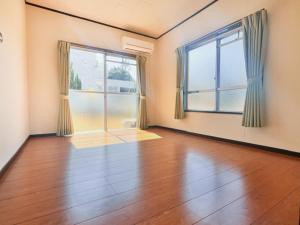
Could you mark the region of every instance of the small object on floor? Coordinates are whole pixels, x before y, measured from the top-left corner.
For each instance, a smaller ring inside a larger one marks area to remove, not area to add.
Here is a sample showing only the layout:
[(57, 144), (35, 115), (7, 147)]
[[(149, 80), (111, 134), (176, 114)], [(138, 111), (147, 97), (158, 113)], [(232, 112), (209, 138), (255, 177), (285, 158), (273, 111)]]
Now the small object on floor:
[(123, 127), (126, 128), (135, 128), (136, 126), (136, 119), (124, 119), (122, 122)]

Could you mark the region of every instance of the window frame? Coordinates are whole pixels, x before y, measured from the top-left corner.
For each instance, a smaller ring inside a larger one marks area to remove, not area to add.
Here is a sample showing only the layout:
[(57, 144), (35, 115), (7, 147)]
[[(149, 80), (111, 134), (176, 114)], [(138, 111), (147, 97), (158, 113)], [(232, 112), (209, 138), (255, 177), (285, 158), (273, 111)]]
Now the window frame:
[[(243, 89), (247, 87), (242, 85), (236, 87), (236, 89), (230, 88), (220, 88), (220, 57), (221, 39), (225, 38), (235, 33), (243, 30), (241, 21), (237, 21), (222, 28), (208, 34), (186, 45), (185, 46), (184, 74), (185, 75), (184, 84), (184, 94), (183, 98), (184, 110), (186, 112), (195, 112), (210, 113), (229, 114), (242, 115), (244, 112), (234, 111), (226, 111), (220, 110), (220, 91), (225, 90), (223, 89), (234, 90)], [(198, 92), (204, 92), (206, 93), (210, 91), (215, 93), (215, 110), (200, 110), (188, 109), (188, 85), (189, 73), (188, 69), (189, 61), (189, 52), (195, 49), (214, 41), (216, 41), (216, 71), (215, 80), (216, 84), (214, 89), (202, 90)], [(226, 43), (222, 45), (225, 45), (231, 43), (233, 41)], [(239, 40), (240, 38), (236, 39), (235, 41)]]

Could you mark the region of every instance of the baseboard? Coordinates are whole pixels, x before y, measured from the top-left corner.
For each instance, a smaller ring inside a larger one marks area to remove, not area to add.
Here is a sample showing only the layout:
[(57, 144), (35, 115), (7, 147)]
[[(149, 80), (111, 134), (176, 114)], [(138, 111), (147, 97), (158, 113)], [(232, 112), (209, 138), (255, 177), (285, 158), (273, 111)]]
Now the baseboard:
[(150, 126), (150, 128), (159, 128), (176, 131), (177, 132), (199, 136), (220, 141), (237, 144), (243, 145), (245, 146), (257, 148), (262, 150), (271, 152), (276, 153), (282, 154), (295, 157), (300, 157), (300, 153), (298, 152), (291, 151), (286, 149), (282, 149), (268, 146), (256, 144), (245, 142), (229, 139), (202, 134), (173, 128), (157, 125), (153, 125), (155, 126)]
[(44, 134), (31, 134), (30, 137), (45, 137), (52, 136), (56, 136), (56, 133), (46, 133)]
[(29, 135), (18, 149), (6, 164), (0, 171), (0, 183), (2, 179), (3, 178), (10, 167), (14, 162), (17, 157), (22, 151), (23, 150), (25, 145), (26, 145), (30, 137), (30, 135)]

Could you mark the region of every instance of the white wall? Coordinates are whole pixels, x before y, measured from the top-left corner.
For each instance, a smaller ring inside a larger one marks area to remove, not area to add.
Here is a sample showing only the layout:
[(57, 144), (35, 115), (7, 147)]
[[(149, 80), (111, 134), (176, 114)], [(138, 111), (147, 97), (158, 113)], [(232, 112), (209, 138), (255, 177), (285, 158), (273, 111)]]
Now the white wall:
[(15, 153), (27, 138), (28, 134), (28, 106), (26, 60), (26, 43), (25, 8), (24, 0), (13, 0), (15, 1), (0, 0), (0, 32), (2, 32), (4, 40), (0, 45), (0, 75), (1, 79), (0, 86), (0, 163), (0, 171), (4, 166)]
[[(157, 51), (154, 63), (156, 67), (154, 72), (155, 78), (155, 91), (158, 97), (156, 106), (159, 110), (155, 119), (158, 125), (181, 129), (193, 132), (252, 143), (287, 149), (300, 152), (300, 140), (299, 136), (300, 132), (300, 69), (299, 65), (300, 39), (300, 0), (224, 0), (218, 2), (182, 25), (172, 31), (157, 42)], [(269, 16), (269, 35), (268, 54), (266, 64), (265, 82), (266, 102), (266, 126), (263, 128), (242, 128), (241, 123), (242, 115), (237, 115), (200, 113), (194, 112), (187, 113), (187, 118), (183, 120), (174, 120), (175, 86), (176, 80), (176, 62), (175, 49), (180, 46), (226, 25), (263, 8), (266, 8)]]
[[(30, 110), (30, 130), (31, 134), (48, 133), (52, 133), (56, 131), (58, 111), (59, 97), (57, 69), (57, 44), (58, 40), (63, 40), (81, 44), (120, 51), (122, 51), (121, 38), (124, 35), (134, 37), (153, 42), (153, 40), (104, 26), (48, 11), (30, 6), (26, 6), (27, 18), (27, 36), (28, 58), (29, 86)], [(151, 61), (151, 57), (148, 57), (148, 64), (147, 97), (149, 112), (149, 123), (152, 123), (151, 114), (154, 102), (153, 88), (149, 86), (155, 82), (152, 82)]]

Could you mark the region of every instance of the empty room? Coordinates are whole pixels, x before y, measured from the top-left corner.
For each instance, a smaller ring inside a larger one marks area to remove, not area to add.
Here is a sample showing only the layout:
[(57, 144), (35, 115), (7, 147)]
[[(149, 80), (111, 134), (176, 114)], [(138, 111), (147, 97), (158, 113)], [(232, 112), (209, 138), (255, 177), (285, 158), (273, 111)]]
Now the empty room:
[(160, 225), (300, 225), (300, 5), (300, 0), (27, 0), (0, 0), (0, 211), (0, 225)]

